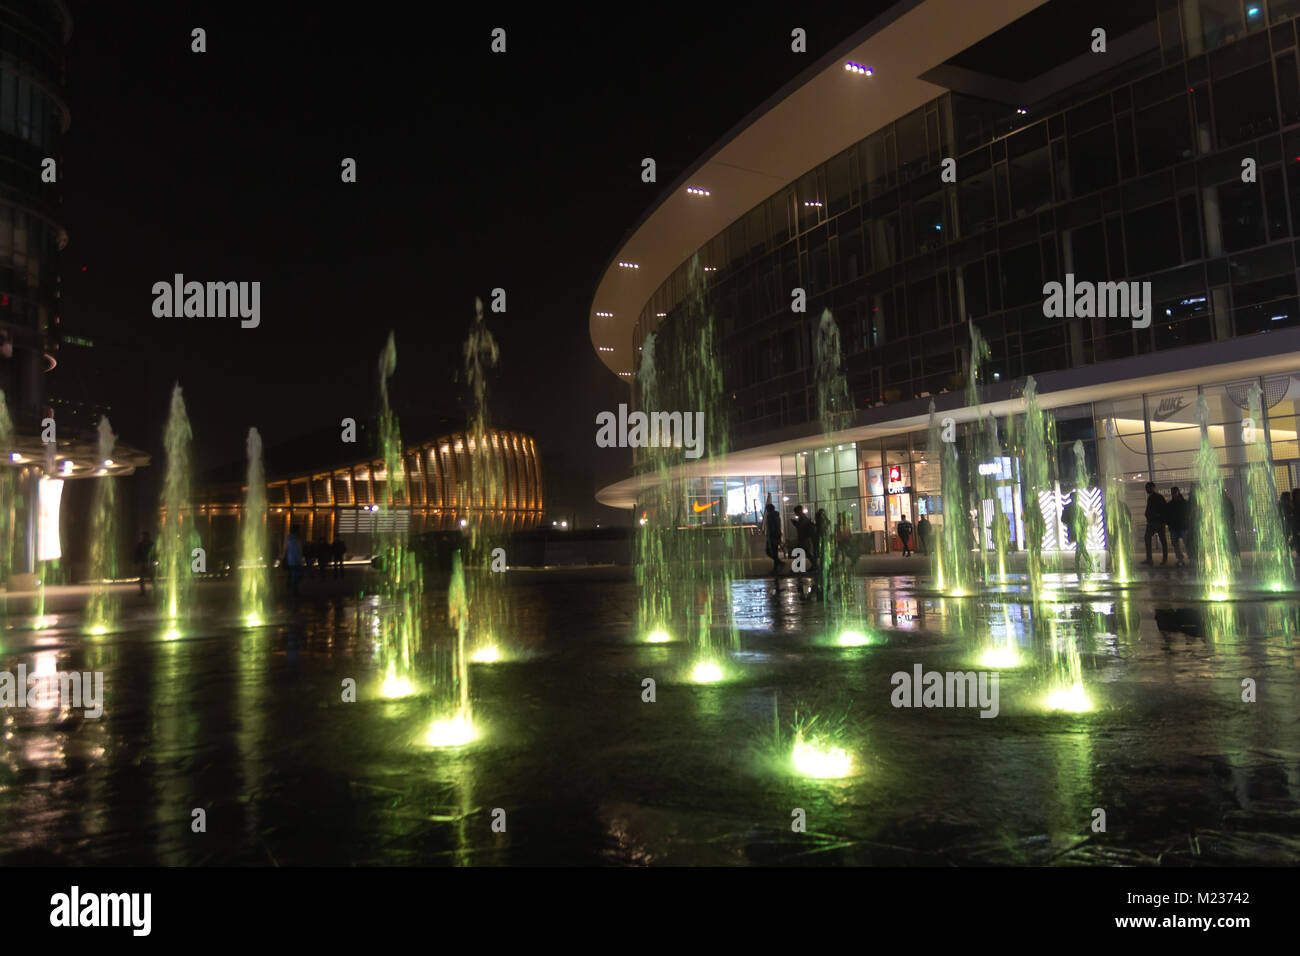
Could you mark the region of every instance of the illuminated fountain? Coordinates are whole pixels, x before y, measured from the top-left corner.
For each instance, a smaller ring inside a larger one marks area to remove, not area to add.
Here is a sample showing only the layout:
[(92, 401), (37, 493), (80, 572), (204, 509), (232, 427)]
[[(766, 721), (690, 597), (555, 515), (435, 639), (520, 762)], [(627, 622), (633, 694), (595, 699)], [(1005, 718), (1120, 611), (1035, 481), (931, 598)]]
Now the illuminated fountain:
[[(88, 629), (91, 634), (105, 634), (115, 626), (119, 607), (111, 592), (111, 582), (118, 574), (115, 484), (115, 478), (106, 473), (98, 478), (95, 485), (92, 510), (89, 570), (92, 588), (85, 616)], [(116, 440), (107, 417), (101, 416), (98, 427), (98, 461), (103, 462), (111, 460)]]
[(470, 467), (461, 500), (468, 503), (466, 518), (465, 588), (469, 618), (469, 643), (472, 660), (477, 663), (491, 663), (503, 659), (505, 641), (513, 629), (510, 623), (510, 606), (505, 593), (505, 573), (491, 571), (493, 551), (505, 548), (504, 523), (496, 524), (489, 505), (503, 499), (504, 476), (502, 470), (503, 455), (494, 453), (487, 398), (488, 377), (500, 357), (498, 347), (484, 320), (482, 301), (475, 299), (476, 315), (463, 349), (466, 380), (471, 392), (467, 438)]
[(840, 458), (845, 446), (831, 443), (851, 425), (853, 414), (852, 401), (843, 367), (839, 328), (829, 310), (823, 310), (814, 340), (814, 375), (817, 385), (817, 400), (819, 419), (827, 445), (824, 453), (830, 458), (831, 478), (827, 488), (828, 498), (818, 504), (826, 509), (829, 525), (821, 542), (819, 581), (825, 582), (826, 616), (830, 632), (839, 646), (858, 646), (873, 641), (872, 629), (856, 596), (849, 566), (841, 563), (839, 573), (831, 577), (836, 545), (835, 534), (841, 519), (850, 520), (849, 514), (840, 515), (840, 491), (838, 474), (841, 468)]
[[(725, 496), (716, 508), (702, 513), (717, 522), (715, 527), (684, 530), (682, 479), (669, 480), (675, 468), (686, 461), (684, 448), (652, 446), (638, 450), (638, 462), (647, 482), (637, 518), (636, 571), (639, 589), (636, 625), (641, 639), (658, 644), (681, 636), (691, 643), (691, 662), (686, 676), (695, 683), (714, 683), (727, 677), (726, 655), (739, 645), (739, 632), (733, 619), (726, 615), (715, 628), (715, 609), (725, 615), (730, 606), (731, 582), (738, 576), (743, 543), (736, 529), (726, 521)], [(722, 393), (722, 366), (714, 318), (706, 300), (704, 275), (697, 258), (691, 264), (687, 297), (676, 320), (661, 327), (649, 343), (650, 355), (642, 351), (639, 376), (641, 411), (703, 415), (700, 451), (710, 474), (725, 473), (725, 458), (729, 449), (728, 404)], [(675, 370), (671, 378), (656, 373), (665, 369)]]
[(165, 636), (171, 638), (179, 636), (179, 621), (183, 614), (188, 616), (192, 605), (193, 581), (191, 571), (192, 549), (198, 546), (198, 538), (182, 511), (189, 506), (191, 477), (191, 430), (180, 385), (176, 384), (173, 391), (164, 436), (167, 464), (162, 495), (163, 521), (159, 536), (159, 554), (162, 600), (161, 612), (172, 623)]
[(932, 400), (930, 410), (930, 453), (940, 462), (943, 522), (938, 531), (935, 564), (937, 571), (936, 578), (940, 589), (950, 596), (959, 597), (971, 593), (973, 586), (973, 574), (970, 531), (966, 492), (963, 484), (954, 435), (951, 441), (943, 441), (943, 422), (937, 418)]
[[(1047, 691), (1042, 703), (1048, 710), (1075, 713), (1087, 712), (1094, 709), (1083, 679), (1080, 644), (1091, 643), (1095, 622), (1090, 605), (1079, 605), (1055, 605), (1051, 615), (1045, 618), (1048, 656)], [(1077, 615), (1062, 618), (1055, 611), (1071, 608), (1077, 609)]]
[[(669, 566), (675, 534), (671, 521), (673, 513), (671, 479), (672, 453), (670, 448), (654, 445), (636, 451), (650, 480), (643, 483), (642, 499), (636, 512), (635, 541), (635, 569), (638, 597), (635, 631), (651, 644), (670, 642), (673, 619), (672, 587)], [(656, 363), (657, 334), (652, 332), (645, 339), (636, 378), (641, 410), (653, 410), (660, 407)]]
[(1288, 542), (1289, 529), (1285, 529), (1279, 508), (1270, 443), (1262, 438), (1262, 394), (1259, 384), (1253, 381), (1249, 388), (1248, 412), (1251, 425), (1249, 433), (1244, 436), (1248, 461), (1247, 474), (1248, 507), (1255, 538), (1255, 558), (1252, 570), (1255, 578), (1267, 589), (1277, 591), (1292, 589), (1295, 583), (1295, 571)]
[(1050, 501), (1055, 510), (1056, 495), (1051, 474), (1051, 463), (1054, 457), (1047, 450), (1055, 447), (1055, 421), (1053, 416), (1044, 414), (1038, 402), (1036, 380), (1029, 375), (1024, 390), (1026, 409), (1023, 437), (1025, 534), (1027, 549), (1027, 572), (1031, 596), (1035, 602), (1049, 597), (1043, 585), (1043, 541), (1046, 535), (1046, 524), (1043, 514), (1043, 501)]
[(854, 773), (855, 766), (852, 754), (840, 744), (844, 735), (842, 727), (818, 727), (818, 716), (802, 721), (796, 711), (791, 760), (793, 768), (799, 775), (819, 779), (837, 779), (847, 777)]
[(421, 617), (422, 581), (415, 557), (408, 547), (405, 530), (398, 524), (392, 508), (409, 503), (408, 489), (399, 423), (390, 405), (387, 380), (395, 373), (397, 358), (394, 334), (390, 333), (379, 360), (380, 415), (379, 420), (380, 452), (384, 461), (383, 492), (378, 481), (372, 482), (378, 509), (374, 549), (380, 560), (382, 605), (379, 614), (379, 669), (383, 675), (380, 693), (387, 698), (405, 697), (415, 692), (415, 655), (421, 645)]
[(454, 552), (452, 562), (452, 570), (448, 593), (448, 621), (454, 632), (451, 653), (437, 655), (437, 672), (434, 683), (435, 697), (435, 718), (425, 734), (425, 742), (430, 746), (438, 748), (452, 748), (465, 745), (477, 739), (479, 733), (473, 722), (469, 692), (469, 677), (467, 653), (467, 638), (470, 625), (470, 611), (465, 583), (465, 575), (459, 552)]
[(1211, 444), (1209, 434), (1209, 410), (1205, 394), (1198, 395), (1196, 408), (1200, 431), (1200, 443), (1194, 464), (1197, 482), (1191, 507), (1198, 565), (1205, 596), (1213, 601), (1227, 599), (1232, 577), (1233, 565), (1223, 504), (1224, 490), (1218, 454)]
[(250, 428), (246, 444), (248, 461), (247, 470), (247, 486), (240, 536), (240, 559), (239, 570), (240, 612), (247, 626), (259, 626), (268, 620), (269, 593), (268, 553), (266, 529), (267, 503), (261, 438), (256, 428)]
[(1112, 581), (1123, 584), (1131, 581), (1129, 564), (1131, 556), (1131, 516), (1124, 500), (1123, 482), (1119, 462), (1114, 419), (1107, 419), (1102, 459), (1103, 463), (1106, 529), (1110, 556), (1110, 573)]
[(1095, 539), (1097, 532), (1095, 516), (1088, 491), (1091, 485), (1091, 476), (1087, 465), (1085, 449), (1081, 440), (1076, 440), (1073, 447), (1075, 463), (1075, 485), (1072, 495), (1073, 529), (1076, 550), (1075, 567), (1081, 582), (1093, 569), (1093, 560), (1090, 548), (1090, 539)]

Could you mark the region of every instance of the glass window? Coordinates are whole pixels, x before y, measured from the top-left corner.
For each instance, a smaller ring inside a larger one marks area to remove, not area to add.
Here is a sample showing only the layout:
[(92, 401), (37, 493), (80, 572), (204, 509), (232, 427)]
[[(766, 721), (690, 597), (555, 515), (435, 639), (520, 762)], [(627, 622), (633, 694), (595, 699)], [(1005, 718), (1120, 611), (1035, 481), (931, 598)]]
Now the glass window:
[(1295, 276), (1291, 274), (1247, 283), (1233, 283), (1234, 324), (1238, 335), (1268, 331), (1300, 324), (1300, 314), (1297, 310)]
[(1265, 228), (1260, 185), (1256, 183), (1243, 183), (1239, 181), (1230, 181), (1217, 186), (1220, 224), (1224, 251), (1233, 252), (1263, 244), (1265, 240)]
[[(1199, 19), (1201, 36), (1197, 37), (1187, 36), (1188, 50), (1196, 51), (1213, 49), (1238, 38), (1243, 34), (1242, 12), (1240, 0), (1194, 0)], [(1195, 20), (1189, 17), (1184, 17), (1184, 31), (1195, 29)]]
[(1256, 138), (1277, 128), (1276, 107), (1272, 71), (1269, 63), (1263, 64), (1214, 83), (1214, 104), (1219, 145), (1225, 147)]
[(1012, 214), (1017, 218), (1034, 213), (1052, 203), (1051, 164), (1047, 147), (1043, 147), (1008, 161)]
[(1279, 94), (1279, 103), (1282, 125), (1286, 126), (1300, 122), (1300, 78), (1297, 73), (1296, 55), (1294, 49), (1277, 58), (1276, 63)]
[(1192, 156), (1192, 145), (1186, 96), (1180, 96), (1137, 113), (1136, 117), (1137, 139), (1140, 164), (1143, 172), (1148, 172), (1166, 167)]
[(1129, 240), (1127, 244), (1129, 272), (1135, 275), (1141, 275), (1178, 265), (1180, 261), (1180, 253), (1175, 202), (1171, 200), (1142, 208), (1125, 214), (1125, 227)]
[(1117, 172), (1113, 130), (1111, 122), (1081, 134), (1071, 136), (1069, 142), (1069, 164), (1072, 182), (1072, 195), (1079, 196), (1114, 184), (1117, 180)]
[(958, 191), (958, 204), (962, 236), (969, 236), (993, 227), (996, 223), (996, 210), (993, 194), (993, 176), (991, 171), (967, 178), (959, 178), (957, 187)]

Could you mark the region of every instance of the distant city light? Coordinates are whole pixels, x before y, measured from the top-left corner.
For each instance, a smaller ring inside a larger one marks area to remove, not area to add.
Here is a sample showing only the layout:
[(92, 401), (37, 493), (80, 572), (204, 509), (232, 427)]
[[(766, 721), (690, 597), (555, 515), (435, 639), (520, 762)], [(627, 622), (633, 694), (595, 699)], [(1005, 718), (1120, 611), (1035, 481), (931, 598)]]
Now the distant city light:
[(640, 269), (638, 264), (626, 261), (619, 261), (618, 264), (620, 267), (630, 269)]
[(606, 311), (597, 311), (596, 314), (599, 317), (613, 317), (613, 313)]
[(614, 347), (610, 347), (598, 346), (599, 351), (606, 352), (611, 352), (615, 351)]
[(1022, 115), (1026, 115), (1029, 111), (1025, 108), (1017, 108), (1017, 114)]
[(803, 205), (806, 207), (822, 207), (823, 203), (819, 201), (805, 201)]
[(689, 194), (701, 196), (710, 196), (711, 194), (709, 190), (697, 187), (693, 187), (687, 186), (686, 190)]
[(717, 267), (705, 266), (704, 269), (705, 272), (713, 272), (717, 271)]
[(657, 312), (655, 317), (660, 317), (660, 318), (668, 316), (666, 312)]
[(873, 74), (872, 68), (864, 66), (858, 63), (851, 61), (845, 62), (845, 70), (851, 72), (869, 76)]

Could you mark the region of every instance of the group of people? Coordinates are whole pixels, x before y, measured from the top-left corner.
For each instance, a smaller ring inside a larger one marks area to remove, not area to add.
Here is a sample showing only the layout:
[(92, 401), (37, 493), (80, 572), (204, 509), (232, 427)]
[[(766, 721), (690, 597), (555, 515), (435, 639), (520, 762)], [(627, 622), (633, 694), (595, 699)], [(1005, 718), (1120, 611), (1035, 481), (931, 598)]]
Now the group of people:
[[(1168, 501), (1159, 493), (1154, 483), (1148, 482), (1145, 486), (1147, 501), (1145, 512), (1145, 544), (1146, 558), (1142, 563), (1153, 567), (1153, 540), (1159, 540), (1163, 565), (1167, 565), (1170, 539), (1173, 544), (1177, 566), (1181, 567), (1194, 560), (1199, 544), (1197, 531), (1199, 503), (1192, 488), (1185, 497), (1178, 486), (1171, 487)], [(1236, 531), (1236, 508), (1228, 492), (1223, 490), (1219, 504), (1229, 552), (1236, 558), (1240, 558), (1240, 548)]]
[(283, 564), (287, 573), (290, 597), (297, 599), (301, 578), (316, 564), (319, 576), (325, 576), (328, 567), (332, 567), (336, 578), (343, 574), (343, 564), (346, 553), (346, 546), (341, 538), (336, 538), (332, 544), (321, 538), (315, 542), (304, 544), (300, 536), (300, 528), (296, 525), (291, 528), (287, 538), (283, 558)]
[[(794, 533), (788, 537), (792, 543), (783, 548), (784, 535), (779, 512), (769, 496), (764, 510), (763, 525), (767, 555), (773, 562), (771, 573), (776, 576), (786, 564), (781, 558), (783, 551), (787, 556), (796, 548), (802, 550), (809, 567), (814, 570), (811, 594), (823, 599), (825, 589), (824, 572), (835, 566), (852, 567), (860, 553), (854, 538), (850, 514), (844, 512), (838, 515), (833, 540), (830, 535), (830, 520), (824, 508), (819, 508), (812, 518), (801, 504), (796, 506), (791, 522)], [(924, 514), (915, 527), (905, 516), (896, 526), (904, 557), (913, 555), (912, 537), (915, 530), (921, 554), (929, 553), (931, 524)], [(822, 549), (833, 546), (834, 550), (829, 552)]]
[[(300, 528), (296, 525), (291, 528), (286, 541), (282, 563), (287, 573), (289, 595), (296, 600), (303, 576), (315, 565), (318, 569), (318, 575), (323, 577), (331, 567), (336, 578), (342, 576), (344, 560), (346, 556), (346, 546), (340, 537), (331, 543), (321, 538), (315, 542), (304, 545), (300, 536)], [(139, 576), (140, 594), (146, 594), (146, 583), (154, 584), (157, 559), (155, 544), (147, 531), (141, 531), (133, 556)]]

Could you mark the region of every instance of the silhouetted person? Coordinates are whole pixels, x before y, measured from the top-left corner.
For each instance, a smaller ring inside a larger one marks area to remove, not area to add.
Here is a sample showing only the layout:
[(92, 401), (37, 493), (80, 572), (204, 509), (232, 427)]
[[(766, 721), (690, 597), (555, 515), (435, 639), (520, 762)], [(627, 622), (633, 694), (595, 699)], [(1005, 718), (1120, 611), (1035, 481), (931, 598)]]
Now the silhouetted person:
[(296, 603), (299, 595), (299, 585), (305, 569), (305, 558), (298, 526), (293, 526), (286, 540), (284, 559), (288, 579), (289, 593), (292, 601)]
[(819, 600), (824, 599), (826, 580), (831, 556), (830, 552), (833, 542), (832, 532), (830, 520), (824, 508), (818, 508), (815, 518), (814, 536), (814, 545), (816, 557), (816, 572), (814, 590)]
[(764, 510), (763, 525), (766, 542), (766, 553), (773, 561), (771, 573), (775, 577), (784, 563), (779, 558), (782, 533), (781, 535), (780, 515), (769, 497)]
[(1072, 494), (1070, 502), (1063, 508), (1061, 519), (1066, 532), (1067, 542), (1073, 544), (1075, 551), (1075, 568), (1076, 574), (1082, 574), (1082, 562), (1085, 544), (1084, 539), (1087, 528), (1087, 516), (1078, 501), (1078, 490)]
[(918, 547), (922, 554), (928, 555), (930, 551), (930, 543), (932, 531), (932, 527), (927, 515), (922, 515), (919, 520), (916, 526), (916, 532)]
[(1171, 496), (1166, 508), (1166, 522), (1175, 553), (1177, 567), (1184, 567), (1184, 548), (1190, 559), (1190, 547), (1188, 543), (1188, 528), (1189, 508), (1187, 499), (1183, 497), (1179, 488), (1176, 486), (1171, 488)]
[(154, 548), (152, 540), (147, 531), (141, 531), (139, 539), (134, 552), (134, 561), (137, 566), (140, 579), (139, 584), (141, 595), (146, 594), (146, 579), (152, 585), (154, 581)]
[(856, 560), (856, 554), (853, 549), (851, 520), (848, 512), (841, 512), (837, 519), (837, 527), (835, 537), (835, 552), (834, 559), (836, 564), (843, 563), (847, 568), (851, 569)]
[(1148, 497), (1145, 513), (1146, 525), (1145, 538), (1146, 558), (1143, 563), (1149, 566), (1153, 565), (1152, 550), (1152, 538), (1158, 536), (1162, 550), (1163, 564), (1168, 564), (1168, 543), (1165, 531), (1166, 519), (1166, 501), (1156, 490), (1155, 483), (1149, 482), (1144, 486)]
[(344, 560), (346, 554), (346, 546), (344, 542), (341, 538), (336, 537), (332, 545), (333, 568), (334, 568), (335, 577), (342, 577)]
[(1235, 516), (1235, 506), (1226, 488), (1222, 492), (1221, 504), (1224, 529), (1224, 538), (1230, 554), (1235, 558), (1240, 558), (1240, 548), (1236, 531)]
[(1292, 517), (1292, 522), (1290, 529), (1293, 550), (1300, 554), (1300, 488), (1296, 488), (1291, 491)]
[(902, 547), (902, 557), (911, 556), (912, 552), (911, 545), (911, 541), (913, 530), (913, 525), (905, 515), (898, 523), (896, 528)]
[(314, 556), (317, 564), (318, 574), (320, 577), (324, 577), (331, 559), (331, 549), (327, 541), (323, 537), (318, 539), (315, 545), (315, 552)]

